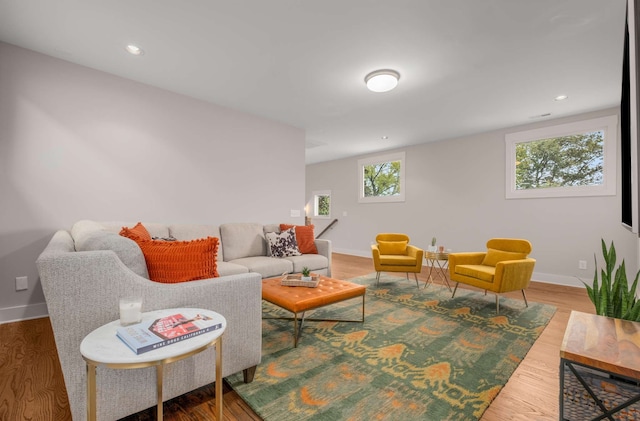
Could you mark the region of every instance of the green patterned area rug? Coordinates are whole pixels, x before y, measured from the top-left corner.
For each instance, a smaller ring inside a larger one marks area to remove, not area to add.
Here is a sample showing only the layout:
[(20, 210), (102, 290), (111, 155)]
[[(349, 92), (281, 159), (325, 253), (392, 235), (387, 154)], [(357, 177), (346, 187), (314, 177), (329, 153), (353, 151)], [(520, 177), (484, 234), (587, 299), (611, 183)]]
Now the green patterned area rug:
[[(263, 357), (251, 384), (243, 384), (241, 373), (226, 378), (235, 391), (266, 421), (311, 420), (478, 420), (497, 395), (555, 313), (555, 307), (532, 302), (527, 309), (522, 300), (501, 298), (499, 316), (495, 312), (495, 295), (475, 291), (459, 290), (453, 300), (447, 288), (437, 285), (417, 289), (414, 281), (383, 275), (378, 287), (374, 274), (350, 280), (367, 286), (365, 323), (325, 322), (306, 322), (297, 348), (293, 348), (293, 321), (263, 319)], [(354, 299), (314, 311), (306, 317), (358, 319), (361, 313), (361, 299)], [(291, 315), (264, 301), (264, 316)]]

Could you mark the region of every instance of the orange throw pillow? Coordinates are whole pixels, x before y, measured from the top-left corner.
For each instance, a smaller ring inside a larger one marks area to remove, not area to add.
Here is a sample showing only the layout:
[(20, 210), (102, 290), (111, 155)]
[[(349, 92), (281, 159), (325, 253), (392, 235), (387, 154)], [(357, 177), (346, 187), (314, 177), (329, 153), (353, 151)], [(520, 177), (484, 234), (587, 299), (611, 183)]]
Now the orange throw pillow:
[(125, 237), (133, 240), (137, 242), (140, 241), (152, 240), (151, 236), (147, 230), (141, 222), (139, 222), (132, 228), (122, 227), (122, 228), (119, 234)]
[(284, 224), (280, 224), (280, 230), (283, 231), (290, 228), (295, 227), (296, 240), (298, 244), (298, 248), (301, 253), (306, 254), (318, 254), (317, 248), (315, 244), (314, 225), (303, 226), (295, 225)]
[(216, 257), (219, 243), (219, 239), (215, 237), (206, 238), (189, 241), (175, 241), (147, 240), (138, 242), (145, 258), (150, 279), (157, 282), (166, 283), (176, 283), (194, 280), (218, 277)]

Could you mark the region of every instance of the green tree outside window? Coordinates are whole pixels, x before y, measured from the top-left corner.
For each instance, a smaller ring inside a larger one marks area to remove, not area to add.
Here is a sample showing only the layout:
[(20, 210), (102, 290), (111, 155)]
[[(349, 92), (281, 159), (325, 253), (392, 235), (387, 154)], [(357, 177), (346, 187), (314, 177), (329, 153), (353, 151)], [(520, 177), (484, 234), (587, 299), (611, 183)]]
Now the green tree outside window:
[(604, 144), (604, 130), (584, 133), (520, 143), (516, 144), (516, 189), (520, 190), (556, 187), (579, 186), (594, 186), (603, 184)]
[(317, 198), (317, 216), (329, 216), (330, 214), (330, 196), (328, 195), (318, 195)]
[(548, 124), (540, 127), (505, 134), (506, 158), (505, 172), (506, 176), (505, 191), (505, 199), (602, 196), (616, 195), (618, 115), (610, 115), (584, 120), (577, 120), (555, 125)]
[(393, 161), (364, 166), (364, 193), (365, 197), (394, 196), (400, 194), (400, 177), (401, 161)]

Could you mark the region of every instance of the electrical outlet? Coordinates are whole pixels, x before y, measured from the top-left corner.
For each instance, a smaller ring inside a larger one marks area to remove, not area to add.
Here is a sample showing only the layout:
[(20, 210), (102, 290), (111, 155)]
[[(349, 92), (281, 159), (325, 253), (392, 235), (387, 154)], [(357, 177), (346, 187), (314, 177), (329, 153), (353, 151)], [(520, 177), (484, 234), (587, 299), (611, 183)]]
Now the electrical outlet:
[(22, 277), (17, 277), (15, 278), (16, 286), (15, 285), (16, 291), (28, 290), (28, 277), (26, 276), (20, 276)]
[(587, 262), (584, 260), (579, 260), (578, 265), (579, 269), (586, 270), (587, 268)]

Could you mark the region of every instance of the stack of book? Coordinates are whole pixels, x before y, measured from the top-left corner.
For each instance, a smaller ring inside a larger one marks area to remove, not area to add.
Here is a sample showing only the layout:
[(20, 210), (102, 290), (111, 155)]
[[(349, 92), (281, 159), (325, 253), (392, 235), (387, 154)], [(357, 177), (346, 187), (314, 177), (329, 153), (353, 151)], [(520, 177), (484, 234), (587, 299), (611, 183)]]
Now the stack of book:
[(139, 323), (129, 326), (119, 327), (116, 334), (118, 338), (124, 342), (131, 350), (137, 354), (141, 354), (150, 351), (212, 331), (222, 328), (222, 322), (215, 323), (209, 316), (195, 312), (193, 313), (184, 312), (157, 319), (145, 320)]

